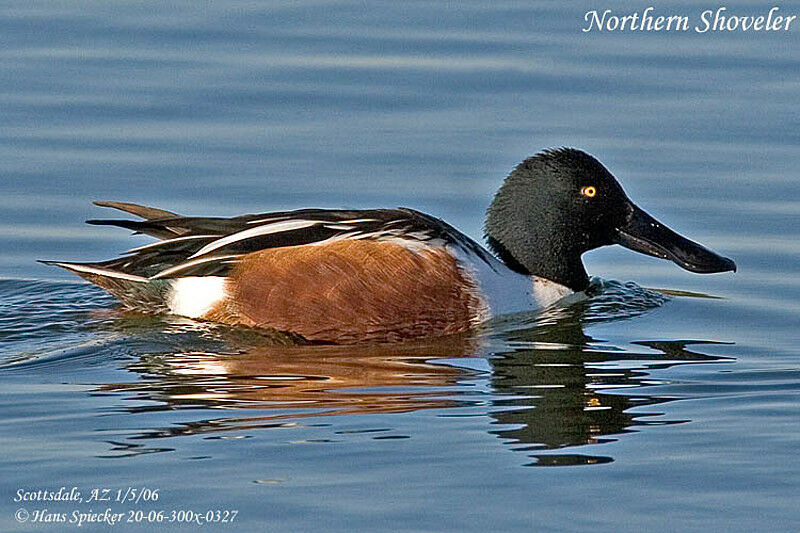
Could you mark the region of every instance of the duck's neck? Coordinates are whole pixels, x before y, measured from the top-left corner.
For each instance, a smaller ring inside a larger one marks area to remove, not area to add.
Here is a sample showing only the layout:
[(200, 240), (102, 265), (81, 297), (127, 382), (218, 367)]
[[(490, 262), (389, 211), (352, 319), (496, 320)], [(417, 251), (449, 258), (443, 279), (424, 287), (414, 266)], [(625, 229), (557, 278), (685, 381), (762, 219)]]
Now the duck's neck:
[(490, 235), (487, 235), (487, 242), (490, 247), (507, 266), (516, 272), (534, 277), (548, 280), (567, 287), (575, 292), (584, 291), (590, 284), (589, 279), (582, 261), (580, 252), (563, 247), (549, 248), (545, 246), (529, 245), (522, 243), (515, 247), (513, 243), (509, 246)]

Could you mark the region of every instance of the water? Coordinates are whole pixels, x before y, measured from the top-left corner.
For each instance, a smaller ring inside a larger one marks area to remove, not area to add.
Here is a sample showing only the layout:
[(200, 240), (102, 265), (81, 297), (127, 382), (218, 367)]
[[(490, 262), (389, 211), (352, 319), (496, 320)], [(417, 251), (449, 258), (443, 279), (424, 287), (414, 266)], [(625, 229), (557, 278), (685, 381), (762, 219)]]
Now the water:
[[(580, 34), (585, 2), (401, 3), (319, 1), (286, 4), (224, 3), (33, 2), (5, 5), (0, 13), (0, 375), (0, 530), (10, 531), (62, 530), (65, 526), (16, 521), (15, 510), (85, 511), (238, 510), (227, 530), (566, 531), (795, 531), (800, 525), (795, 496), (800, 488), (800, 354), (797, 343), (800, 309), (800, 215), (797, 31), (777, 34)], [(739, 273), (701, 277), (617, 247), (586, 254), (588, 272), (599, 276), (597, 295), (576, 307), (499, 323), (467, 337), (388, 347), (293, 347), (254, 332), (120, 312), (110, 297), (35, 259), (104, 259), (147, 240), (116, 229), (83, 226), (82, 220), (103, 214), (91, 199), (129, 200), (185, 213), (224, 215), (302, 207), (373, 207), (407, 205), (442, 217), (479, 239), (483, 212), (504, 174), (525, 155), (558, 144), (580, 147), (602, 159), (638, 204), (678, 231), (738, 261)], [(158, 502), (14, 503), (16, 491), (61, 488), (158, 489)], [(659, 10), (693, 14), (715, 7), (698, 2), (668, 2)], [(190, 529), (174, 523), (117, 525), (127, 530)], [(727, 5), (729, 10), (755, 14), (771, 6), (751, 2)], [(81, 529), (107, 532), (109, 525), (88, 524)]]

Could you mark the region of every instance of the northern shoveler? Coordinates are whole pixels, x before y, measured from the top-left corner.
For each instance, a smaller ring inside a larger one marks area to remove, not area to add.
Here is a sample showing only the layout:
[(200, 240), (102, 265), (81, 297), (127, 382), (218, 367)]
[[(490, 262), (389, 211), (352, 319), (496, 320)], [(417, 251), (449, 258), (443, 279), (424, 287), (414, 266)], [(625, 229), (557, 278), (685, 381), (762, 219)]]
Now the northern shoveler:
[(131, 250), (118, 259), (88, 263), (46, 262), (69, 270), (108, 291), (130, 308), (151, 313), (170, 313), (198, 319), (272, 329), (299, 335), (310, 341), (340, 343), (392, 341), (460, 332), (500, 315), (543, 308), (590, 286), (581, 257), (584, 252), (615, 243), (651, 256), (672, 260), (686, 270), (701, 273), (736, 271), (735, 263), (668, 229), (631, 202), (615, 178), (599, 161), (581, 150), (564, 148), (544, 151), (519, 163), (502, 184), (487, 212), (485, 236), (492, 253), (442, 220), (408, 208), (356, 210), (307, 209), (224, 218), (189, 217), (154, 208), (119, 202), (94, 202), (99, 206), (115, 208), (135, 215), (144, 220), (88, 220), (90, 224), (119, 226), (162, 239)]

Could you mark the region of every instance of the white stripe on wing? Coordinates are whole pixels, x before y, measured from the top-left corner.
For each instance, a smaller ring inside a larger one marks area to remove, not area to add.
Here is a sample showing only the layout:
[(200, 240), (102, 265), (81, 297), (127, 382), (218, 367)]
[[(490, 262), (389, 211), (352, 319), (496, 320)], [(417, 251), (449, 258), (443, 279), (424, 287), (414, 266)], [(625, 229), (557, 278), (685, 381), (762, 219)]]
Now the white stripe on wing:
[(241, 257), (241, 254), (207, 257), (201, 258), (184, 262), (159, 272), (148, 279), (152, 280), (159, 279), (171, 276), (183, 270), (202, 264), (223, 261), (229, 259), (233, 259)]
[(278, 222), (255, 227), (232, 234), (208, 244), (188, 258), (192, 259), (207, 254), (230, 244), (243, 240), (255, 237), (278, 233), (295, 230), (322, 224), (322, 221), (304, 220), (292, 220), (288, 221)]
[(221, 236), (217, 234), (212, 234), (208, 235), (195, 235), (185, 236), (162, 240), (154, 242), (128, 250), (126, 253), (136, 253), (141, 251), (150, 250), (150, 249), (177, 242), (199, 239), (207, 239)]

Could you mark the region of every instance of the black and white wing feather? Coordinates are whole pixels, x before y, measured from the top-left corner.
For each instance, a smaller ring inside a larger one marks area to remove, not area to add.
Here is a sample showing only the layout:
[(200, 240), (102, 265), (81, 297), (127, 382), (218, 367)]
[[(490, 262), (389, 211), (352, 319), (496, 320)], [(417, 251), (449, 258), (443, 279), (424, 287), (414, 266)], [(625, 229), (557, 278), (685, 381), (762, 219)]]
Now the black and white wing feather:
[(118, 226), (162, 239), (130, 250), (120, 258), (98, 263), (57, 263), (61, 265), (110, 272), (144, 281), (191, 276), (225, 276), (242, 256), (250, 253), (271, 248), (323, 243), (343, 239), (366, 239), (399, 242), (411, 248), (451, 247), (492, 265), (492, 256), (476, 242), (441, 220), (409, 208), (361, 210), (308, 209), (247, 215), (230, 218), (202, 217), (187, 217), (159, 209), (121, 202), (95, 202), (99, 206), (115, 208), (138, 216), (144, 220), (107, 219), (86, 221), (91, 224)]

